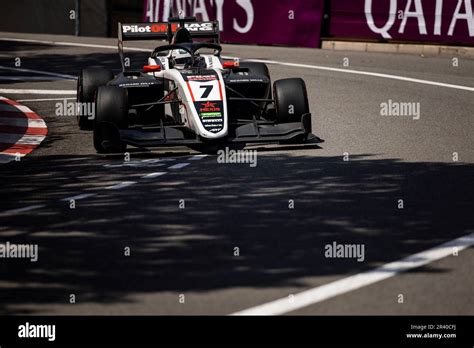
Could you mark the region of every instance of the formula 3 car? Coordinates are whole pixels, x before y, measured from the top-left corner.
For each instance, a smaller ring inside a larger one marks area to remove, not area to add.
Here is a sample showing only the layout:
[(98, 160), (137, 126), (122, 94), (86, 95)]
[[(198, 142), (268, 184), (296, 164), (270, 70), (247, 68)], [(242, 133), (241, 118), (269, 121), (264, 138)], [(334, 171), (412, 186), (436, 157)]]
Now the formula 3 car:
[[(170, 18), (168, 23), (155, 23), (119, 24), (118, 48), (123, 71), (115, 77), (111, 71), (100, 68), (86, 68), (80, 72), (77, 88), (77, 103), (95, 103), (95, 115), (93, 119), (78, 115), (78, 126), (84, 130), (93, 130), (94, 147), (100, 153), (123, 152), (128, 144), (139, 147), (186, 146), (196, 149), (202, 149), (208, 146), (238, 143), (313, 143), (322, 141), (312, 134), (311, 117), (305, 83), (301, 78), (280, 79), (272, 85), (269, 71), (266, 64), (222, 59), (218, 22), (197, 22), (194, 17)], [(167, 40), (168, 44), (157, 47), (152, 53), (142, 70), (127, 70), (124, 65), (123, 42), (129, 40)]]

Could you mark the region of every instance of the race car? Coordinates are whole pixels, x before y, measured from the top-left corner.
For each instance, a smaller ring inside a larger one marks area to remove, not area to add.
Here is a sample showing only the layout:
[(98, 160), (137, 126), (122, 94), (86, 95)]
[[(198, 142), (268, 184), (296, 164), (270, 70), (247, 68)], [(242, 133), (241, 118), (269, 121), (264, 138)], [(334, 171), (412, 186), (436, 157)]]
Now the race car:
[[(116, 77), (108, 69), (96, 68), (86, 68), (80, 72), (77, 87), (77, 103), (95, 103), (95, 117), (78, 116), (78, 124), (81, 130), (93, 130), (94, 148), (100, 153), (124, 152), (127, 145), (139, 147), (186, 146), (195, 149), (203, 149), (209, 146), (228, 144), (269, 143), (313, 143), (323, 141), (312, 134), (311, 117), (305, 83), (300, 77), (275, 81), (272, 87), (269, 71), (265, 63), (241, 62), (237, 59), (224, 60), (221, 55), (222, 47), (219, 41), (219, 26), (217, 21), (199, 22), (193, 17), (177, 17), (163, 23), (118, 24), (118, 47), (122, 70)], [(123, 42), (128, 40), (168, 40), (167, 44), (156, 47), (141, 70), (126, 69), (124, 62)]]

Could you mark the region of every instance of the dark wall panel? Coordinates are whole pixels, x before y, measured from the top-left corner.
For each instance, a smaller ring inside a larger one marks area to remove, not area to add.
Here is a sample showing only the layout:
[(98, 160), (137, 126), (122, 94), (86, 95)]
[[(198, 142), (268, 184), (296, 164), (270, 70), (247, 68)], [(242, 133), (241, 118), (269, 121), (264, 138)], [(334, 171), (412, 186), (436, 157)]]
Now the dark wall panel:
[(16, 0), (14, 1), (2, 1), (0, 16), (0, 31), (21, 32), (58, 34), (74, 34), (75, 22), (74, 20), (69, 19), (69, 11), (74, 9), (75, 4), (75, 0), (61, 0), (57, 1), (53, 0)]
[[(75, 10), (76, 0), (9, 0), (2, 2), (0, 14), (0, 31), (55, 34), (74, 35), (75, 31), (75, 20), (70, 18), (70, 11)], [(108, 25), (108, 11), (107, 0), (81, 0), (81, 35), (86, 36), (107, 36), (109, 30)]]

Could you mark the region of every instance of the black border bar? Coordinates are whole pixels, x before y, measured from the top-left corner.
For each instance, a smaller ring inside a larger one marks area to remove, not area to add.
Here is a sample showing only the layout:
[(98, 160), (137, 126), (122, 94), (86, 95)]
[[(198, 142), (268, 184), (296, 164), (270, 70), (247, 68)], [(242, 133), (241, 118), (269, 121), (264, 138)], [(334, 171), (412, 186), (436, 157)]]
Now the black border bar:
[[(253, 344), (268, 345), (281, 344), (293, 346), (297, 344), (326, 345), (342, 344), (347, 345), (361, 344), (427, 346), (466, 347), (474, 347), (474, 316), (279, 316), (275, 317), (203, 316), (2, 316), (0, 320), (0, 348), (20, 346), (38, 346), (95, 345), (123, 345), (138, 346), (162, 344), (172, 345), (183, 344), (189, 345), (204, 344)], [(51, 342), (44, 338), (18, 338), (19, 326), (27, 323), (37, 325), (55, 325), (55, 341)], [(450, 327), (456, 326), (455, 330), (442, 329), (426, 330), (421, 333), (455, 333), (457, 338), (407, 338), (407, 334), (420, 332), (411, 325)]]

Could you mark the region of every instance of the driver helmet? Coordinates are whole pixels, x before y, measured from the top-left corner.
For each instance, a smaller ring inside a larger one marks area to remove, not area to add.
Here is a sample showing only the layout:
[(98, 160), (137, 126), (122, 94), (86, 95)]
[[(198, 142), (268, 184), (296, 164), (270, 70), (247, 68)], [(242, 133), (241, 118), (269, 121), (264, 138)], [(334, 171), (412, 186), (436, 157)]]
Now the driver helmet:
[(173, 57), (175, 66), (180, 66), (185, 67), (191, 64), (192, 62), (192, 58), (190, 54), (187, 51), (178, 49), (176, 50), (171, 51), (171, 56)]
[[(191, 55), (187, 51), (178, 49), (171, 51), (171, 55), (174, 59), (175, 65), (181, 66), (185, 66), (191, 64), (192, 60)], [(176, 33), (174, 35), (171, 44), (179, 44), (192, 43), (193, 41), (191, 35), (187, 29), (182, 27), (177, 29)]]

